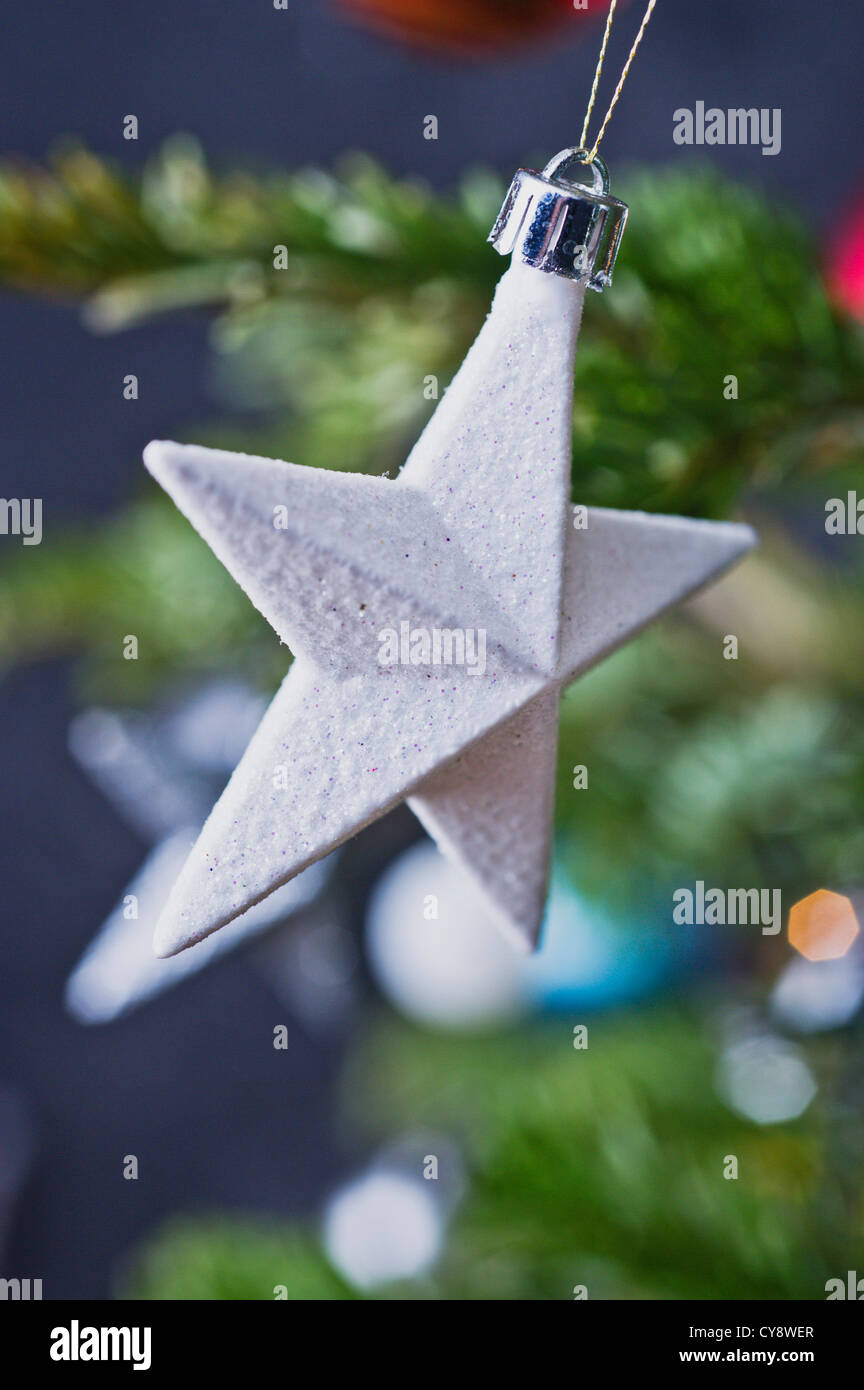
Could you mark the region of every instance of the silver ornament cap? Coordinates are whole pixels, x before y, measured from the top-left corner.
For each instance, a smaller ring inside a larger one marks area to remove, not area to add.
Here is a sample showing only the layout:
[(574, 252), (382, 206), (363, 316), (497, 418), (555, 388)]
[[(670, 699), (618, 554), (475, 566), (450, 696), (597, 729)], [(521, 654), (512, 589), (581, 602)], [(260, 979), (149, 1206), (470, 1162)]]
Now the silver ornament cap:
[(561, 151), (539, 172), (527, 169), (517, 170), (495, 224), (488, 238), (500, 255), (517, 254), (523, 263), (586, 285), (599, 292), (611, 283), (615, 260), (629, 210), (627, 205), (609, 194), (609, 173), (603, 160), (585, 150), (572, 148)]

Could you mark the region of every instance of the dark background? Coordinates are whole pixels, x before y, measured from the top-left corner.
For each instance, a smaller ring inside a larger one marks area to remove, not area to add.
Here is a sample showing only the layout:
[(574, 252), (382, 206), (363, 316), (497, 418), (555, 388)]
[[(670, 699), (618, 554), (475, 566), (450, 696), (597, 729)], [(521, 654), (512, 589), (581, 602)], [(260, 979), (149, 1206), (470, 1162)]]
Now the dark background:
[[(244, 959), (230, 959), (116, 1025), (86, 1031), (64, 1016), (61, 991), (70, 969), (139, 864), (145, 850), (68, 758), (65, 730), (76, 707), (70, 667), (59, 662), (15, 672), (0, 684), (0, 1079), (23, 1099), (36, 1137), (35, 1161), (15, 1218), (0, 1274), (43, 1279), (45, 1297), (101, 1297), (110, 1292), (118, 1263), (140, 1236), (173, 1211), (225, 1209), (310, 1213), (351, 1159), (330, 1133), (330, 1094), (339, 1074), (340, 1043), (314, 1041), (291, 1022)], [(96, 149), (138, 166), (166, 135), (181, 129), (197, 135), (216, 164), (285, 165), (330, 161), (349, 148), (369, 149), (393, 168), (447, 187), (470, 163), (489, 163), (505, 173), (577, 141), (599, 39), (597, 25), (508, 58), (466, 63), (421, 57), (351, 26), (324, 0), (297, 0), (287, 12), (273, 10), (271, 0), (147, 0), (84, 0), (58, 7), (42, 0), (0, 19), (0, 150), (41, 157), (64, 132), (82, 136)], [(602, 151), (613, 170), (623, 162), (666, 162), (689, 157), (672, 143), (672, 111), (694, 105), (782, 107), (782, 152), (768, 159), (755, 148), (719, 147), (699, 152), (742, 179), (758, 181), (796, 206), (823, 233), (864, 180), (860, 104), (861, 0), (660, 0)], [(61, 520), (108, 513), (143, 484), (139, 450), (152, 435), (167, 437), (218, 408), (208, 391), (207, 319), (189, 314), (116, 337), (91, 336), (72, 307), (3, 295), (0, 388), (2, 495), (44, 498), (45, 545)], [(643, 8), (639, 0), (621, 11), (608, 68), (616, 75)], [(119, 382), (131, 370), (140, 377), (141, 398), (133, 408), (121, 399)], [(288, 1053), (272, 1050), (272, 1023), (285, 1021), (292, 1032)], [(140, 1156), (141, 1180), (123, 1182), (120, 1161), (127, 1152)], [(122, 140), (122, 118), (131, 112), (140, 120), (138, 143)], [(440, 140), (422, 140), (425, 114), (439, 116)], [(361, 911), (364, 884), (356, 883), (352, 910)]]

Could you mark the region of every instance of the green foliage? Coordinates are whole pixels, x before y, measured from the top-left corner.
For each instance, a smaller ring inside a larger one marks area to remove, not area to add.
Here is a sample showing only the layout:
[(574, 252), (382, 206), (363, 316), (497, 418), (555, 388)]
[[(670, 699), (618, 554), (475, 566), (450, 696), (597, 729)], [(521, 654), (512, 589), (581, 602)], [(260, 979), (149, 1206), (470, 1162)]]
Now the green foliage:
[(287, 1291), (279, 1296), (295, 1302), (353, 1298), (353, 1293), (329, 1266), (312, 1237), (299, 1230), (273, 1231), (251, 1221), (243, 1224), (216, 1218), (173, 1223), (159, 1240), (146, 1250), (124, 1284), (123, 1292), (129, 1297), (163, 1301), (194, 1300), (243, 1301), (273, 1299), (279, 1285)]
[[(734, 1117), (718, 1101), (713, 1083), (714, 1058), (694, 1020), (667, 1013), (594, 1024), (587, 1051), (573, 1051), (566, 1026), (470, 1047), (461, 1039), (434, 1039), (396, 1027), (382, 1031), (366, 1064), (379, 1095), (397, 1098), (400, 1123), (441, 1124), (448, 1112), (460, 1115), (475, 1158), (471, 1194), (457, 1221), (439, 1277), (445, 1297), (570, 1298), (573, 1284), (588, 1283), (591, 1297), (789, 1297), (809, 1286), (815, 1272), (796, 1269), (795, 1253), (806, 1235), (806, 1201), (814, 1191), (820, 1151), (812, 1123), (785, 1127), (782, 1142)], [(737, 1153), (749, 1171), (747, 1183), (722, 1180), (723, 1158)], [(772, 1153), (785, 1146), (789, 1157), (778, 1174)], [(360, 1091), (360, 1106), (374, 1105), (375, 1097)]]
[[(116, 520), (96, 532), (71, 531), (39, 550), (39, 563), (10, 565), (0, 591), (0, 652), (7, 661), (41, 655), (46, 650), (89, 651), (83, 690), (97, 698), (107, 692), (115, 699), (140, 700), (182, 674), (189, 679), (233, 667), (271, 687), (285, 672), (290, 657), (208, 548), (166, 498), (157, 498), (129, 506)], [(123, 639), (131, 627), (140, 640), (139, 658), (133, 662), (123, 660)]]
[[(384, 471), (396, 469), (430, 408), (422, 389), (427, 375), (449, 380), (482, 320), (503, 263), (484, 242), (504, 186), (486, 173), (467, 175), (456, 198), (441, 199), (417, 183), (395, 182), (364, 156), (347, 160), (335, 176), (314, 169), (292, 175), (212, 174), (194, 140), (176, 136), (135, 181), (81, 148), (64, 148), (48, 169), (7, 164), (0, 169), (0, 279), (23, 288), (85, 296), (87, 320), (104, 331), (186, 305), (210, 304), (218, 313), (213, 335), (221, 381), (231, 402), (267, 407), (276, 419), (262, 437), (303, 463)], [(864, 431), (861, 334), (828, 306), (812, 244), (794, 219), (706, 168), (653, 172), (621, 181), (633, 208), (612, 293), (589, 299), (579, 358), (575, 415), (574, 492), (583, 502), (700, 515), (724, 515), (747, 483), (771, 490), (811, 470), (849, 471), (861, 462)], [(738, 400), (724, 399), (724, 380), (738, 377)], [(273, 264), (277, 247), (286, 247), (285, 268)]]
[[(213, 176), (195, 140), (181, 135), (168, 141), (140, 178), (130, 177), (80, 146), (64, 144), (48, 167), (7, 161), (0, 171), (0, 277), (22, 289), (96, 296), (90, 310), (101, 328), (120, 327), (148, 314), (199, 303), (241, 307), (273, 297), (313, 298), (338, 304), (355, 304), (371, 293), (398, 294), (443, 276), (470, 287), (494, 280), (494, 262), (484, 244), (488, 211), (497, 196), (484, 176), (470, 182), (456, 206), (444, 205), (420, 185), (393, 182), (371, 161), (359, 155), (345, 161), (339, 177), (315, 169), (294, 174)], [(274, 250), (283, 245), (289, 252), (287, 270), (276, 269)]]
[[(642, 174), (625, 191), (632, 209), (613, 291), (592, 305), (578, 369), (574, 487), (581, 500), (603, 505), (711, 516), (722, 514), (735, 504), (745, 483), (774, 491), (802, 472), (824, 466), (828, 430), (835, 444), (832, 465), (849, 467), (861, 460), (864, 417), (861, 334), (832, 310), (826, 299), (813, 246), (797, 222), (755, 194), (703, 169), (686, 172)], [(723, 387), (727, 376), (738, 377), (738, 399), (725, 399)]]
[[(422, 1283), (375, 1291), (377, 1297), (452, 1299), (570, 1299), (575, 1284), (586, 1284), (595, 1298), (803, 1299), (824, 1297), (824, 1281), (840, 1270), (862, 1232), (860, 1171), (845, 1191), (821, 1138), (828, 1113), (839, 1132), (851, 1123), (834, 1101), (842, 1070), (837, 1052), (824, 1048), (817, 1061), (824, 1087), (822, 1110), (783, 1126), (758, 1127), (735, 1116), (718, 1100), (714, 1084), (716, 1054), (700, 1018), (668, 1010), (594, 1023), (587, 1051), (573, 1051), (566, 1022), (485, 1040), (431, 1036), (395, 1022), (379, 1023), (345, 1079), (345, 1096), (355, 1125), (372, 1132), (426, 1128), (458, 1137), (470, 1168), (468, 1192), (456, 1213), (441, 1263)], [(273, 1284), (310, 1288), (310, 1246), (299, 1245), (292, 1265), (289, 1233), (259, 1234), (221, 1223), (158, 1237), (131, 1289), (148, 1297), (269, 1297)], [(723, 1179), (724, 1158), (738, 1156), (741, 1179)], [(321, 1298), (346, 1296), (318, 1275)], [(239, 1248), (236, 1267), (223, 1254)]]
[[(647, 885), (662, 893), (697, 876), (708, 882), (772, 883), (790, 903), (819, 885), (856, 882), (864, 846), (859, 810), (864, 798), (864, 741), (859, 702), (787, 680), (763, 682), (747, 649), (736, 664), (722, 660), (720, 639), (666, 624), (620, 652), (570, 689), (563, 702), (560, 733), (557, 814), (561, 854), (582, 890), (623, 911), (644, 897)], [(572, 770), (578, 763), (590, 769), (590, 796), (572, 789)]]

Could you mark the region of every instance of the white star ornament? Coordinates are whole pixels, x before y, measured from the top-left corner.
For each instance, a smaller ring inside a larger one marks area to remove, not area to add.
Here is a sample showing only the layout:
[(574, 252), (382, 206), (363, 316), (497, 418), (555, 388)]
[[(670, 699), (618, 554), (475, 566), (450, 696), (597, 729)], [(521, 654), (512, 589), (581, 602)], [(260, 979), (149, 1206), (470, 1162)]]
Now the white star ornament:
[(537, 269), (522, 253), (501, 278), (489, 317), (397, 480), (329, 471), (201, 447), (154, 441), (145, 451), (145, 463), (296, 657), (183, 868), (155, 930), (156, 954), (170, 957), (219, 929), (405, 799), (443, 851), (475, 877), (493, 917), (521, 950), (535, 946), (544, 913), (549, 870), (559, 694), (568, 683), (747, 552), (755, 537), (745, 526), (591, 508), (581, 529), (569, 500), (574, 357), (586, 280)]

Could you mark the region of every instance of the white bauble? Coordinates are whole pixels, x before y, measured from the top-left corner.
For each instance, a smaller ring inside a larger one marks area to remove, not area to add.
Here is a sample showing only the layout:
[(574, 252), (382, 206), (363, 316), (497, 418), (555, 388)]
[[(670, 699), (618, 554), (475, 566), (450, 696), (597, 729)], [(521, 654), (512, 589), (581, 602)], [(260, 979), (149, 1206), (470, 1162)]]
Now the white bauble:
[(467, 874), (442, 856), (435, 846), (426, 840), (400, 856), (381, 878), (371, 900), (366, 923), (366, 945), (372, 972), (384, 995), (401, 1012), (416, 1021), (442, 1028), (473, 1029), (493, 1026), (520, 1016), (529, 1006), (525, 958), (516, 953), (491, 920), (482, 895)]

